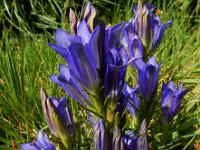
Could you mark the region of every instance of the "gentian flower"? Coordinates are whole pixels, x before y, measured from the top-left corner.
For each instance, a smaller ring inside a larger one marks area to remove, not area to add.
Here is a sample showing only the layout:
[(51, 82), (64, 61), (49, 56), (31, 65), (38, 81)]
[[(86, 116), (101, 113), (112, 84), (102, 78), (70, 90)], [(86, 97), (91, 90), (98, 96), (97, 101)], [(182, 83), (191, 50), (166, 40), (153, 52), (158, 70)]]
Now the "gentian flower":
[(157, 16), (153, 18), (153, 12), (155, 8), (155, 7), (152, 6), (150, 2), (146, 3), (143, 7), (141, 0), (139, 0), (138, 5), (139, 6), (133, 6), (133, 10), (135, 14), (135, 18), (134, 19), (129, 21), (124, 30), (124, 36), (122, 42), (122, 43), (126, 48), (129, 54), (129, 56), (136, 55), (143, 55), (145, 59), (149, 57), (152, 52), (154, 52), (156, 48), (161, 42), (164, 36), (165, 31), (168, 26), (172, 24), (171, 20), (165, 23), (166, 24), (161, 24), (159, 17)]
[(142, 42), (137, 34), (137, 33), (134, 28), (133, 25), (135, 20), (131, 20), (125, 27), (123, 30), (124, 36), (122, 39), (122, 44), (125, 48), (127, 51), (128, 57), (130, 58), (140, 56), (142, 57), (143, 55), (143, 46)]
[(161, 42), (164, 36), (166, 28), (173, 23), (172, 22), (171, 20), (168, 21), (164, 24), (163, 25), (160, 21), (160, 19), (157, 15), (153, 20), (153, 26), (152, 30), (153, 32), (153, 36), (151, 46), (151, 51), (154, 51), (158, 46)]
[[(97, 67), (97, 63), (94, 58), (93, 51), (94, 50), (99, 50), (97, 49), (93, 49), (91, 45), (95, 44), (93, 43), (94, 39), (97, 38), (99, 31), (97, 27), (95, 31), (94, 31), (88, 44), (84, 45), (80, 43), (72, 44), (68, 47), (68, 50), (59, 49), (62, 53), (68, 64), (68, 66), (61, 64), (59, 67), (60, 76), (52, 75), (50, 77), (51, 81), (55, 83), (60, 85), (65, 91), (67, 93), (75, 100), (79, 103), (86, 108), (91, 110), (95, 102), (94, 96), (95, 97), (98, 95), (95, 95), (100, 87), (99, 86), (99, 77)], [(93, 99), (89, 98), (88, 94), (89, 95), (92, 95)]]
[(39, 131), (37, 136), (38, 140), (30, 143), (22, 144), (21, 145), (21, 150), (42, 150), (40, 149), (49, 150), (56, 150), (55, 146), (51, 143), (50, 142), (48, 138), (47, 134), (42, 131)]
[[(98, 20), (99, 24), (94, 24), (96, 16), (96, 11), (92, 5), (88, 3), (85, 8), (82, 15), (82, 19), (77, 27), (77, 32), (75, 35), (71, 35), (59, 29), (56, 31), (55, 38), (57, 44), (50, 44), (51, 47), (62, 56), (63, 56), (66, 61), (68, 65), (62, 64), (59, 67), (59, 75), (51, 75), (50, 77), (51, 81), (61, 86), (65, 91), (71, 97), (79, 103), (84, 107), (89, 110), (97, 113), (102, 116), (104, 115), (103, 108), (104, 101), (110, 99), (111, 103), (117, 103), (113, 105), (113, 109), (115, 109), (118, 103), (120, 94), (119, 94), (122, 89), (123, 85), (123, 81), (126, 69), (128, 63), (126, 61), (123, 57), (125, 54), (125, 49), (122, 47), (120, 47), (120, 35), (125, 24), (123, 23), (118, 24), (111, 28), (107, 27), (105, 30), (103, 23)], [(104, 96), (100, 95), (101, 92)], [(93, 21), (91, 23), (91, 17)]]
[(93, 118), (88, 112), (88, 117), (90, 121), (91, 125), (93, 129), (93, 145), (95, 150), (108, 150), (108, 139), (106, 130), (103, 119), (101, 118), (96, 121), (95, 122)]
[(182, 90), (182, 88), (183, 84), (180, 84), (179, 88), (176, 89), (173, 82), (172, 81), (168, 83), (167, 84), (163, 83), (162, 90), (162, 113), (163, 119), (165, 122), (169, 122), (172, 121), (178, 110), (180, 106), (182, 100), (184, 96), (188, 91), (188, 89)]
[(123, 89), (123, 93), (124, 95), (127, 99), (127, 101), (126, 108), (133, 118), (134, 117), (138, 116), (138, 114), (140, 112), (138, 112), (140, 104), (140, 100), (137, 94), (138, 94), (139, 90), (139, 88), (137, 85), (135, 89), (130, 88), (130, 86), (126, 84), (125, 84)]
[(85, 20), (91, 32), (92, 31), (93, 31), (98, 24), (99, 23), (97, 11), (94, 6), (93, 6), (91, 2), (87, 2), (86, 6), (85, 6), (83, 11), (82, 14), (82, 19), (86, 19)]
[(156, 64), (156, 61), (154, 57), (151, 57), (147, 63), (145, 64), (142, 59), (137, 59), (135, 62), (138, 72), (138, 80), (139, 88), (145, 100), (146, 101), (150, 101), (153, 97), (155, 94), (157, 89), (158, 79), (160, 64), (162, 63)]
[(147, 135), (147, 126), (145, 118), (142, 122), (141, 126), (140, 127), (139, 133), (137, 141), (137, 150), (148, 150), (148, 146)]
[(135, 29), (138, 34), (138, 35), (142, 42), (145, 49), (147, 49), (151, 41), (152, 35), (152, 21), (153, 15), (152, 13), (154, 9), (151, 4), (152, 3), (146, 3), (143, 7), (141, 0), (138, 1), (138, 6), (133, 6), (133, 10), (135, 14)]
[(123, 136), (124, 148), (124, 150), (148, 150), (147, 134), (147, 131), (146, 120), (143, 120), (139, 130), (139, 134), (136, 136), (135, 136), (133, 131), (128, 132), (127, 134)]
[(112, 147), (113, 150), (124, 150), (124, 145), (123, 140), (120, 129), (118, 126), (115, 126), (114, 132), (113, 132)]
[(134, 136), (134, 132), (132, 131), (129, 132), (125, 135), (123, 137), (124, 146), (124, 150), (137, 150), (137, 137)]
[(52, 97), (49, 98), (41, 88), (40, 95), (41, 93), (42, 105), (43, 111), (48, 125), (52, 134), (61, 139), (62, 142), (67, 149), (68, 149), (72, 148), (70, 147), (73, 141), (74, 130), (72, 118), (68, 108), (66, 107), (67, 99), (64, 97), (60, 98), (60, 100), (59, 101)]

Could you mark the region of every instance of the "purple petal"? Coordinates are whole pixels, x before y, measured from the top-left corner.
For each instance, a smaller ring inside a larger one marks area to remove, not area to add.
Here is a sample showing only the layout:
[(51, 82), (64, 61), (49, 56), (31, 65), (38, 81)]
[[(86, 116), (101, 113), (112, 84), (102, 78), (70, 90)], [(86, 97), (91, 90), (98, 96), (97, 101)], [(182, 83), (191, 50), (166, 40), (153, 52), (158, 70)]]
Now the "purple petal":
[(78, 36), (80, 36), (82, 38), (83, 42), (84, 45), (89, 42), (91, 34), (90, 36), (90, 32), (86, 23), (84, 19), (80, 22), (80, 23), (78, 27), (77, 32)]
[(135, 137), (133, 131), (132, 131), (130, 132), (129, 132), (125, 135), (123, 137), (124, 145), (124, 149), (127, 150), (137, 150), (137, 137)]
[(138, 72), (138, 83), (143, 96), (144, 96), (145, 100), (151, 100), (151, 99), (155, 93), (157, 88), (158, 78), (160, 64), (157, 65), (153, 56), (146, 65), (142, 59), (137, 59), (135, 62)]
[(89, 63), (89, 61), (86, 56), (84, 50), (83, 46), (80, 44), (72, 44), (69, 48), (69, 52), (67, 56), (68, 64), (70, 69), (75, 75), (80, 82), (84, 85), (86, 89), (93, 89), (97, 88), (98, 82), (98, 74), (96, 68), (93, 67), (92, 64)]
[(162, 90), (162, 113), (164, 121), (169, 122), (171, 121), (178, 111), (179, 108), (182, 100), (184, 96), (188, 91), (188, 89), (186, 89), (182, 91), (182, 88), (183, 84), (180, 84), (179, 88), (177, 90), (174, 86), (174, 84), (173, 82), (169, 82), (168, 84), (163, 83)]
[(73, 79), (69, 78), (71, 79), (68, 81), (65, 80), (61, 78), (58, 79), (58, 77), (54, 75), (52, 75), (51, 74), (50, 79), (53, 83), (57, 84), (62, 87), (64, 91), (70, 95), (70, 97), (71, 97), (79, 103), (85, 107), (89, 108), (88, 107), (88, 102), (86, 102), (90, 100), (89, 99), (85, 92), (83, 91), (85, 90), (81, 90), (81, 87), (77, 88), (77, 82), (76, 85), (74, 81), (73, 83)]
[(143, 47), (142, 43), (139, 38), (139, 37), (135, 35), (132, 39), (132, 40), (129, 51), (130, 51), (130, 56), (132, 57), (136, 57), (143, 56)]
[(54, 145), (50, 143), (49, 139), (48, 138), (47, 134), (41, 131), (39, 131), (38, 134), (38, 140), (34, 142), (30, 143), (23, 144), (20, 146), (22, 150), (38, 150), (45, 149), (52, 150), (56, 150)]
[(55, 35), (55, 39), (58, 45), (59, 46), (64, 47), (62, 48), (68, 49), (69, 45), (71, 45), (73, 43), (81, 43), (81, 38), (76, 36), (72, 36), (70, 35), (66, 32), (60, 29), (57, 29)]
[(172, 21), (171, 20), (166, 23), (163, 25), (160, 23), (160, 20), (158, 16), (156, 16), (153, 20), (153, 36), (151, 49), (153, 52), (156, 48), (161, 42), (164, 36), (165, 31), (168, 26), (172, 24)]
[(67, 51), (67, 50), (62, 47), (58, 46), (54, 44), (49, 43), (51, 44), (48, 45), (53, 49), (64, 58), (65, 58)]
[(122, 137), (121, 132), (118, 126), (115, 126), (114, 133), (113, 131), (112, 145), (112, 149), (115, 150), (124, 150), (124, 145)]
[(99, 26), (96, 28), (95, 29), (91, 36), (90, 43), (89, 41), (90, 46), (90, 50), (91, 52), (86, 51), (89, 53), (93, 53), (89, 55), (94, 56), (92, 57), (87, 59), (90, 59), (94, 61), (93, 63), (97, 65), (96, 66), (99, 70), (101, 63), (102, 55), (102, 51), (99, 44), (100, 36), (100, 28)]

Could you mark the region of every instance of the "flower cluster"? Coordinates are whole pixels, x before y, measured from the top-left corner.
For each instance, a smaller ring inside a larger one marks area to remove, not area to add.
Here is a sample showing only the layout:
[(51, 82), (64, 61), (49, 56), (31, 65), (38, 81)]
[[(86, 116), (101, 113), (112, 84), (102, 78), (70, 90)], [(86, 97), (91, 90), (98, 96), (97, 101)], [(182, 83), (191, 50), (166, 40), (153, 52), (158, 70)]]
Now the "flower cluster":
[[(50, 79), (53, 83), (57, 84), (74, 100), (82, 107), (86, 110), (91, 125), (93, 136), (92, 138), (94, 150), (119, 150), (148, 149), (147, 131), (149, 123), (152, 117), (157, 99), (157, 94), (159, 71), (161, 63), (157, 64), (154, 56), (152, 56), (156, 49), (163, 39), (166, 28), (173, 22), (171, 20), (164, 24), (161, 23), (159, 17), (153, 15), (154, 7), (149, 3), (142, 5), (141, 0), (139, 0), (138, 5), (133, 7), (135, 18), (130, 20), (128, 23), (123, 22), (110, 27), (106, 26), (104, 22), (99, 19), (97, 11), (90, 2), (87, 3), (82, 13), (80, 21), (78, 20), (74, 12), (70, 9), (69, 17), (70, 23), (71, 35), (61, 29), (56, 29), (55, 38), (56, 43), (51, 43), (48, 45), (64, 58), (67, 64), (60, 64), (58, 68), (59, 75), (50, 75)], [(75, 137), (75, 127), (72, 117), (72, 113), (69, 108), (68, 100), (64, 97), (58, 100), (53, 97), (48, 97), (44, 90), (41, 90), (42, 107), (48, 125), (52, 135), (59, 139), (63, 148), (69, 150), (73, 149), (74, 142), (76, 142)], [(167, 123), (171, 122), (178, 110), (181, 100), (188, 90), (182, 90), (182, 84), (176, 90), (172, 81), (167, 84), (163, 83), (162, 94), (162, 109), (163, 121)], [(37, 141), (32, 144), (23, 144), (20, 148), (25, 149), (34, 147), (36, 149), (55, 149), (59, 144), (54, 143), (55, 147), (49, 140), (46, 134), (42, 137), (39, 131)], [(136, 73), (137, 83), (136, 87), (132, 87), (125, 80), (125, 76), (127, 71), (127, 67), (131, 67)]]

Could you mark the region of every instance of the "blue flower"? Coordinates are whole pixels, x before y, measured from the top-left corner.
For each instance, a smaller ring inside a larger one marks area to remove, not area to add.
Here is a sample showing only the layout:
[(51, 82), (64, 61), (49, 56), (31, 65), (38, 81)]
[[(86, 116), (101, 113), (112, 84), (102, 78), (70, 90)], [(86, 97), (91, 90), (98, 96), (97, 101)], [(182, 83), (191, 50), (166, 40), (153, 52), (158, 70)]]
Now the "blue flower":
[[(140, 112), (138, 112), (140, 104), (140, 100), (138, 96), (139, 88), (137, 85), (135, 89), (132, 89), (129, 85), (125, 83), (122, 91), (125, 99), (123, 102), (125, 103), (121, 105), (125, 105), (126, 108), (132, 117), (134, 117), (138, 116), (138, 113)], [(120, 107), (123, 108), (123, 107), (124, 106)]]
[(146, 101), (150, 101), (153, 97), (155, 94), (157, 89), (158, 79), (160, 64), (162, 63), (156, 64), (156, 61), (154, 57), (151, 57), (147, 63), (145, 64), (142, 59), (137, 59), (135, 62), (138, 72), (138, 80), (139, 88), (143, 96)]
[(152, 38), (151, 51), (154, 51), (158, 46), (161, 42), (164, 36), (166, 28), (173, 23), (172, 22), (171, 20), (168, 21), (164, 24), (163, 25), (160, 21), (160, 18), (157, 16), (153, 19), (152, 24), (153, 28), (152, 29), (153, 33), (152, 37), (153, 36)]
[(71, 115), (69, 110), (67, 106), (66, 107), (67, 101), (68, 100), (64, 97), (60, 98), (60, 100), (59, 101), (53, 97), (51, 97), (49, 98), (41, 88), (40, 95), (41, 93), (42, 105), (43, 111), (48, 125), (52, 134), (61, 139), (62, 143), (64, 144), (66, 148), (70, 148), (70, 145), (73, 141), (74, 131), (74, 127)]
[(124, 36), (122, 40), (122, 44), (125, 48), (127, 51), (128, 56), (129, 58), (141, 56), (142, 58), (143, 54), (143, 46), (142, 42), (139, 37), (133, 26), (135, 20), (131, 20), (125, 27), (123, 30)]
[[(104, 23), (100, 22), (95, 27), (93, 30), (89, 29), (89, 25), (91, 25), (90, 17), (94, 17), (90, 12), (95, 11), (91, 3), (88, 3), (85, 8), (82, 15), (82, 19), (77, 27), (77, 33), (74, 35), (70, 35), (62, 30), (58, 29), (55, 34), (56, 44), (48, 44), (65, 59), (68, 65), (60, 64), (59, 69), (59, 75), (51, 75), (50, 77), (51, 81), (61, 86), (65, 91), (71, 97), (83, 106), (89, 110), (100, 113), (102, 116), (102, 106), (107, 97), (112, 97), (112, 99), (116, 99), (115, 102), (118, 103), (118, 96), (123, 86), (123, 80), (125, 73), (127, 65), (126, 61), (123, 57), (126, 53), (124, 48), (120, 46), (120, 35), (125, 24), (123, 23), (118, 24), (113, 27), (109, 27), (105, 28)], [(105, 97), (99, 96), (100, 91)], [(90, 22), (89, 24), (86, 23)]]
[(47, 134), (42, 131), (39, 131), (37, 136), (38, 140), (30, 143), (22, 144), (21, 145), (21, 150), (42, 150), (40, 149), (49, 150), (56, 150), (55, 146), (51, 143), (50, 142), (48, 138)]
[(136, 136), (135, 136), (133, 131), (128, 132), (128, 133), (123, 136), (124, 146), (124, 150), (148, 150), (147, 134), (147, 131), (146, 120), (143, 120), (139, 130), (139, 134)]
[(182, 100), (184, 96), (188, 91), (188, 89), (182, 90), (182, 88), (183, 84), (180, 84), (179, 88), (176, 89), (173, 82), (166, 83), (168, 84), (163, 83), (162, 90), (162, 113), (163, 119), (165, 122), (169, 122), (172, 121), (178, 110), (180, 106)]
[(136, 138), (133, 131), (131, 131), (129, 132), (125, 135), (123, 135), (124, 149), (125, 150), (137, 150), (137, 136)]
[(143, 6), (141, 1), (139, 1), (137, 6), (133, 6), (133, 10), (135, 14), (135, 18), (130, 20), (126, 26), (123, 31), (124, 35), (123, 40), (122, 38), (122, 43), (125, 47), (130, 57), (135, 56), (139, 56), (143, 55), (145, 59), (147, 58), (155, 51), (156, 47), (158, 47), (162, 40), (164, 36), (166, 28), (173, 23), (172, 22), (171, 20), (167, 22), (164, 24), (161, 23), (159, 18), (158, 16), (154, 17), (153, 16), (153, 12), (155, 8), (155, 7), (152, 6), (150, 2), (147, 3)]

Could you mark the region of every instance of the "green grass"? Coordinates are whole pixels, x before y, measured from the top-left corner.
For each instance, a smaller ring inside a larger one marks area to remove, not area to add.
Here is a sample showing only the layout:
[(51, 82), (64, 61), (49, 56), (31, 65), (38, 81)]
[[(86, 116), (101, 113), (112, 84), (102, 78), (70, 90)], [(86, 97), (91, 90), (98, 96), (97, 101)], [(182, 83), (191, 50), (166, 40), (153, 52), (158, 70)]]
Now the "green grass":
[[(48, 29), (54, 29), (59, 26), (66, 29), (67, 23), (64, 11), (68, 6), (61, 4), (61, 0), (56, 3), (49, 1), (49, 6), (45, 6), (38, 12), (35, 1), (35, 9), (32, 10), (38, 18), (35, 24), (43, 31), (39, 34), (34, 32), (23, 19), (22, 14), (16, 8), (21, 8), (13, 5), (8, 5), (8, 1), (4, 0), (4, 8), (0, 16), (2, 20), (9, 23), (8, 27), (4, 23), (0, 45), (0, 149), (12, 147), (13, 142), (18, 144), (34, 140), (38, 130), (42, 128), (46, 129), (47, 127), (42, 111), (39, 95), (39, 91), (41, 87), (45, 88), (50, 95), (60, 96), (64, 94), (62, 90), (48, 80), (48, 75), (57, 73), (58, 64), (64, 61), (48, 46), (49, 41), (53, 43), (53, 34)], [(168, 149), (172, 149), (181, 145), (185, 149), (192, 149), (195, 140), (199, 140), (200, 130), (200, 121), (199, 117), (200, 113), (200, 39), (200, 25), (199, 6), (192, 10), (189, 9), (191, 4), (190, 1), (183, 0), (171, 1), (168, 3), (164, 0), (162, 2), (158, 0), (158, 7), (161, 11), (160, 17), (163, 23), (172, 18), (173, 24), (168, 28), (162, 43), (155, 54), (158, 61), (162, 60), (163, 62), (161, 67), (160, 82), (172, 80), (178, 82), (183, 82), (185, 88), (189, 87), (189, 92), (184, 99), (179, 113), (176, 117), (172, 126), (171, 125), (173, 137), (171, 143), (168, 143)], [(132, 5), (132, 0), (127, 0), (126, 3), (118, 1), (111, 1), (105, 0), (104, 2), (95, 0), (94, 3), (102, 12), (101, 16), (108, 23), (112, 25), (123, 20), (128, 21), (131, 16), (133, 16), (131, 7)], [(86, 149), (90, 144), (91, 140), (87, 133), (91, 133), (88, 122), (84, 113), (84, 110), (78, 111), (77, 105), (73, 102), (74, 113), (77, 120), (77, 127), (80, 129), (76, 132), (82, 133), (77, 138), (80, 144), (78, 148)], [(159, 145), (161, 150), (164, 148), (160, 141), (161, 131), (160, 127), (154, 127), (151, 132), (156, 131), (157, 134), (152, 135), (152, 146)], [(77, 4), (72, 2), (69, 4), (76, 8), (80, 7), (81, 3)], [(47, 13), (47, 8), (51, 10), (51, 18)], [(9, 12), (9, 7), (13, 7), (13, 13)], [(60, 21), (56, 21), (54, 17), (60, 17)], [(108, 9), (107, 5), (112, 6), (112, 10)], [(155, 120), (159, 116), (155, 116)]]

